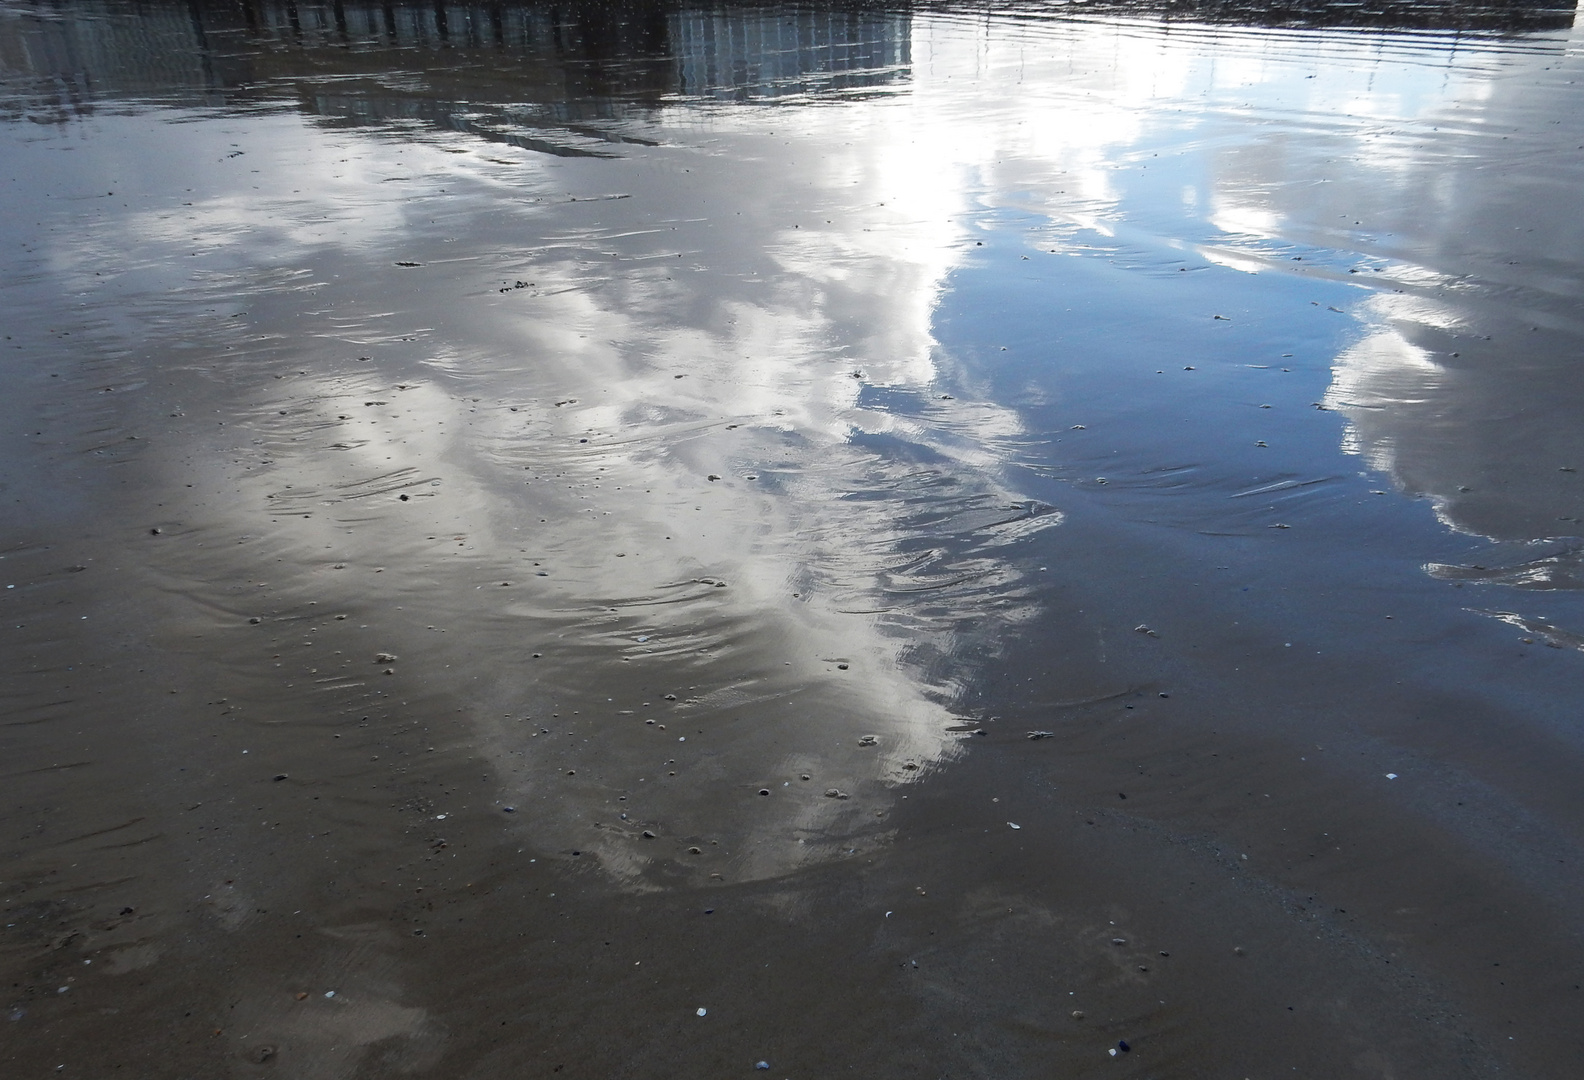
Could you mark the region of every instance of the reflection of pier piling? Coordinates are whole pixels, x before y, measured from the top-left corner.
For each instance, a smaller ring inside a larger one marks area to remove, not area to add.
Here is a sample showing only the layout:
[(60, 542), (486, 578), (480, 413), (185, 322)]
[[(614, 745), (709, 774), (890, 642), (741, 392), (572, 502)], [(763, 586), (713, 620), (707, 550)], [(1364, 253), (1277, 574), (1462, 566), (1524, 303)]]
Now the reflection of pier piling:
[(35, 109), (53, 105), (65, 114), (90, 107), (94, 97), (158, 96), (162, 101), (217, 104), (269, 84), (316, 82), (347, 75), (420, 74), (432, 82), (425, 95), (476, 105), (620, 100), (655, 103), (679, 93), (748, 98), (879, 86), (907, 77), (910, 17), (904, 10), (813, 3), (790, 9), (720, 6), (699, 8), (658, 0), (551, 3), (296, 2), (289, 0), (171, 0), (133, 5), (116, 0), (85, 0), (48, 21), (16, 12), (0, 23), (0, 60), (10, 72), (35, 79)]
[[(594, 103), (658, 104), (678, 94), (734, 101), (882, 88), (910, 77), (912, 21), (918, 11), (984, 15), (986, 7), (949, 0), (870, 4), (855, 0), (814, 0), (796, 5), (677, 2), (673, 0), (580, 0), (474, 3), (355, 0), (80, 0), (41, 19), (30, 16), (35, 4), (12, 5), (0, 21), (0, 64), (15, 90), (8, 107), (41, 119), (66, 117), (105, 96), (217, 105), (267, 86), (389, 74), (426, 79), (425, 98), (485, 106), (530, 102), (584, 115)], [(1202, 23), (1305, 27), (1332, 26), (1523, 32), (1572, 26), (1575, 10), (1534, 3), (1402, 0), (1001, 0), (1000, 9), (1013, 18), (1121, 17)]]
[(670, 20), (681, 93), (737, 99), (761, 98), (880, 86), (904, 75), (911, 60), (909, 15), (878, 11), (802, 8), (734, 11), (727, 9), (679, 10)]
[(675, 57), (674, 84), (657, 88), (660, 92), (745, 97), (767, 97), (878, 85), (895, 80), (910, 61), (910, 17), (902, 5), (886, 10), (840, 5), (801, 5), (795, 9), (722, 5), (697, 7), (660, 3), (597, 5), (394, 3), (301, 4), (254, 0), (246, 4), (248, 25), (258, 32), (300, 44), (386, 45), (419, 49), (455, 48), (548, 51), (564, 59)]

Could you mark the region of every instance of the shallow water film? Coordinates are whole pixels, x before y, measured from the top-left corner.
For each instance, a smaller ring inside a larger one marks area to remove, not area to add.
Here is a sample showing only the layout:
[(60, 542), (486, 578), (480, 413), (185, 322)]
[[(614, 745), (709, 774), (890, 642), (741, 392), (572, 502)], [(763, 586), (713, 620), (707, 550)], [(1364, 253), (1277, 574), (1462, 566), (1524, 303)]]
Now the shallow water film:
[(1584, 1075), (1584, 66), (1573, 9), (1495, 4), (757, 4), (0, 1), (0, 1076), (401, 1077), (1563, 1078)]

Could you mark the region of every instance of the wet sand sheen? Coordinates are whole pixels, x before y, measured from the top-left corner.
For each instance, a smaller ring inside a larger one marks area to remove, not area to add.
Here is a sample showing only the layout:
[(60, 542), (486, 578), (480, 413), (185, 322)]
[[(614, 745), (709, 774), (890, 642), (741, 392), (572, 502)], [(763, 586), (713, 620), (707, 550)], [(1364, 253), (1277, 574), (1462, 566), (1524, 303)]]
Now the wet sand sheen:
[(312, 1077), (683, 1074), (1052, 1075), (1572, 1076), (1581, 1054), (1576, 684), (1584, 622), (1574, 582), (1578, 229), (1563, 209), (1578, 179), (1574, 31), (1554, 21), (1505, 37), (1410, 35), (826, 9), (249, 4), (137, 9), (110, 4), (44, 18), (32, 5), (0, 5), (6, 198), (3, 605), (8, 646), (0, 866), (8, 1071)]

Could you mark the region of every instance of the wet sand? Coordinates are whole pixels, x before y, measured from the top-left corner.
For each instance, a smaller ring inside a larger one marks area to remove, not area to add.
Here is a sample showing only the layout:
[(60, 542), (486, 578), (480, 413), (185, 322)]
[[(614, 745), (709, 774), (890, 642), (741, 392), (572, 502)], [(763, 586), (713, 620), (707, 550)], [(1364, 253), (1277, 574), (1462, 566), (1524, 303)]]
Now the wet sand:
[(1143, 10), (338, 4), (0, 4), (0, 432), (0, 701), (0, 1075), (270, 1076), (1572, 1077), (1584, 1069), (1579, 679), (1584, 670), (1582, 311), (1583, 62), (1570, 11), (1429, 8), (1211, 16)]

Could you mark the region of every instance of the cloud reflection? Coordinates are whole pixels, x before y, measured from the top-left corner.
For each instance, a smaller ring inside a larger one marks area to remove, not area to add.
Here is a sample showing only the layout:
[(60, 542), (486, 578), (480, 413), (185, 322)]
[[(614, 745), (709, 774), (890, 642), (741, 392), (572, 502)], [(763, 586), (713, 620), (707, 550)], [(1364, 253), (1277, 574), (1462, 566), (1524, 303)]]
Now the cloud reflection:
[[(49, 97), (81, 178), (138, 173), (137, 188), (182, 196), (108, 210), (49, 251), (51, 279), (119, 312), (142, 356), (202, 355), (192, 393), (239, 422), (196, 440), (192, 458), (236, 498), (207, 512), (217, 533), (258, 537), (328, 602), (380, 616), (382, 642), (401, 640), (399, 679), (462, 703), (532, 844), (599, 864), (635, 887), (773, 874), (884, 842), (895, 802), (973, 737), (954, 712), (1017, 628), (1050, 611), (1018, 544), (1064, 517), (1014, 478), (1011, 449), (1035, 439), (1025, 402), (980, 391), (988, 376), (940, 341), (939, 306), (986, 253), (1078, 256), (1148, 274), (1195, 254), (1249, 271), (1299, 273), (1369, 291), (1360, 337), (1339, 356), (1329, 403), (1351, 419), (1350, 446), (1408, 490), (1434, 494), (1448, 521), (1492, 535), (1542, 537), (1572, 459), (1568, 262), (1525, 281), (1495, 265), (1514, 246), (1465, 225), (1496, 182), (1457, 162), (1480, 125), (1540, 107), (1506, 75), (1557, 60), (1560, 44), (1504, 52), (1474, 45), (1443, 71), (1449, 43), (1083, 21), (1019, 24), (942, 16), (832, 18), (811, 29), (801, 15), (679, 13), (553, 48), (530, 9), (513, 9), (511, 26), (405, 7), (394, 35), (481, 51), (513, 43), (504, 66), (414, 64), (369, 7), (344, 27), (264, 5), (265, 25), (209, 33), (309, 41), (300, 49), (237, 48), (165, 111), (98, 117), (98, 90)], [(1532, 379), (1462, 343), (1507, 295), (1548, 327), (1523, 348)], [(359, 40), (327, 73), (301, 57), (339, 34)], [(1543, 447), (1558, 475), (1526, 487), (1511, 472)], [(9, 97), (14, 112), (45, 111), (32, 84)], [(1514, 436), (1508, 415), (1546, 415)], [(216, 114), (197, 107), (212, 93), (233, 104)], [(1557, 213), (1560, 186), (1533, 219)]]

